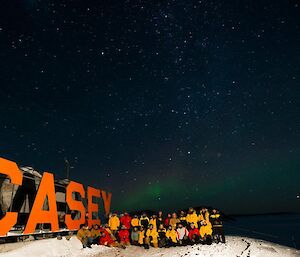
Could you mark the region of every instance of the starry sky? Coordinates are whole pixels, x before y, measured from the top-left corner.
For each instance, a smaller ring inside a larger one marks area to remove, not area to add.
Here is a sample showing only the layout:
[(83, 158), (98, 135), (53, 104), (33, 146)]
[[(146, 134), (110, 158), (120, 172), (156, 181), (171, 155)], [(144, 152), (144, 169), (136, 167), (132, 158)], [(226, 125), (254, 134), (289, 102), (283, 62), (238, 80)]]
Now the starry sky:
[(113, 192), (112, 210), (162, 209), (167, 210), (204, 205), (215, 206), (228, 213), (257, 213), (287, 211), (300, 211), (300, 109), (300, 1), (263, 0), (259, 1), (207, 0), (160, 0), (156, 1), (134, 0), (11, 0), (1, 4), (0, 23), (0, 156), (37, 169), (55, 173), (57, 178), (65, 177), (64, 158), (68, 159), (71, 165), (71, 179)]

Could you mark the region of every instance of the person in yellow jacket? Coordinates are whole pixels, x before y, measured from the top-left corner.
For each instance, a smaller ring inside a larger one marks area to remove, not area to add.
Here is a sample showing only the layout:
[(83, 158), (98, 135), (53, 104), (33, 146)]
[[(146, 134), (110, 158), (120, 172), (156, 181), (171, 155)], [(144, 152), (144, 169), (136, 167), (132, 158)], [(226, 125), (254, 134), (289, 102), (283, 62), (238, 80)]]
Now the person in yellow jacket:
[(91, 248), (91, 239), (90, 232), (88, 228), (85, 224), (81, 224), (80, 227), (80, 228), (77, 232), (77, 237), (81, 242), (83, 246), (83, 248), (87, 248), (85, 247)]
[(198, 218), (199, 222), (206, 220), (204, 221), (209, 222), (209, 219), (210, 215), (207, 209), (208, 208), (203, 207), (200, 212)]
[(99, 244), (100, 234), (99, 226), (98, 224), (94, 224), (91, 230), (90, 229), (89, 242), (92, 244)]
[(175, 230), (177, 228), (177, 224), (181, 221), (177, 218), (177, 214), (175, 212), (174, 214), (173, 212), (172, 217), (169, 222), (169, 226), (170, 224)]
[(211, 243), (212, 235), (212, 225), (210, 221), (210, 215), (207, 208), (203, 207), (200, 212), (199, 217), (198, 215), (199, 221), (201, 226), (199, 230), (201, 239), (205, 242), (209, 244)]
[(153, 247), (158, 248), (158, 233), (157, 231), (152, 224), (150, 224), (148, 230), (146, 232), (145, 244), (148, 245), (148, 248), (152, 243)]
[(173, 246), (175, 246), (177, 243), (177, 233), (175, 229), (174, 229), (172, 225), (169, 225), (167, 232), (166, 230), (167, 245), (168, 247)]
[(114, 213), (110, 218), (108, 223), (111, 231), (113, 235), (116, 235), (116, 233), (120, 225), (120, 221), (116, 213)]
[(135, 214), (131, 221), (131, 225), (132, 227), (136, 227), (140, 226), (140, 222), (138, 216), (136, 215)]
[(193, 223), (196, 229), (197, 227), (198, 229), (198, 217), (195, 210), (193, 208), (189, 208), (189, 209), (188, 213), (186, 217), (186, 221), (188, 224), (192, 224)]
[(208, 244), (211, 244), (212, 240), (212, 231), (213, 233), (211, 223), (206, 221), (207, 220), (202, 220), (200, 224), (201, 224), (200, 231), (199, 229), (201, 240), (202, 238), (202, 241)]
[(157, 230), (157, 216), (156, 215), (152, 215), (151, 219), (149, 221), (149, 226), (152, 225), (153, 227), (153, 229)]
[(140, 227), (139, 236), (138, 243), (140, 246), (144, 246), (145, 242), (145, 230), (143, 226)]

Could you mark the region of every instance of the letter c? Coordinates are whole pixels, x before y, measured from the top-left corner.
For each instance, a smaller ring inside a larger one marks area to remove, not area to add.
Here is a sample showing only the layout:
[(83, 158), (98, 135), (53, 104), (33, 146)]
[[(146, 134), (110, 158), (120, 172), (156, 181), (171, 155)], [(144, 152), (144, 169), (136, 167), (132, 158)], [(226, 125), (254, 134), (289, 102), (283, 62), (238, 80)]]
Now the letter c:
[[(23, 176), (16, 163), (5, 159), (4, 158), (0, 158), (0, 173), (7, 175), (10, 179), (12, 184), (18, 185), (22, 185), (22, 182)], [(16, 223), (17, 221), (18, 213), (16, 212), (6, 212), (5, 216), (0, 220), (0, 236), (5, 236)]]

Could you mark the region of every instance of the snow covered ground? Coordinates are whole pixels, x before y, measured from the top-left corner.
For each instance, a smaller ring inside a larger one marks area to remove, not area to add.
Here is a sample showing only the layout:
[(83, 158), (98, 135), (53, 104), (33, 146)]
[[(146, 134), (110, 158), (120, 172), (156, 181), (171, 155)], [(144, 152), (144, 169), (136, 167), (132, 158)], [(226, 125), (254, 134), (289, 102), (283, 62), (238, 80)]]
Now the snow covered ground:
[(295, 249), (282, 246), (260, 240), (243, 237), (231, 236), (227, 236), (227, 244), (200, 245), (181, 247), (177, 247), (166, 249), (158, 249), (150, 248), (148, 251), (140, 247), (131, 246), (124, 250), (123, 249), (111, 248), (93, 245), (92, 249), (82, 249), (81, 243), (74, 237), (67, 241), (64, 237), (62, 240), (52, 239), (48, 239), (18, 244), (15, 245), (15, 249), (5, 252), (7, 248), (3, 247), (0, 247), (0, 257), (17, 257), (21, 256), (28, 257), (91, 257), (95, 256), (108, 257), (181, 257), (189, 256), (210, 257), (293, 257), (300, 256), (300, 251)]

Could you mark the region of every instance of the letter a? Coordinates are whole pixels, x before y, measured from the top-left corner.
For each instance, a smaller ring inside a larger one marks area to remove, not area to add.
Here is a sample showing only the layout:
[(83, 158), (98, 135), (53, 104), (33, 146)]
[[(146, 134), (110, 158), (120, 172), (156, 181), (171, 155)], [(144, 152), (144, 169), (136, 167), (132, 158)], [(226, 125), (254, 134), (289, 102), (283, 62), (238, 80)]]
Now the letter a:
[[(23, 234), (29, 234), (34, 232), (37, 224), (42, 223), (51, 223), (51, 231), (59, 231), (58, 219), (55, 190), (54, 181), (54, 176), (50, 173), (44, 172), (42, 179), (40, 183), (39, 187), (29, 218), (25, 229)], [(43, 210), (43, 207), (46, 197), (48, 197), (49, 210)]]

